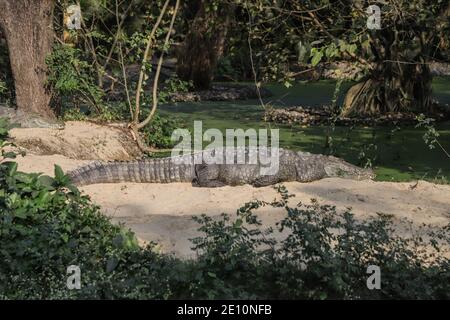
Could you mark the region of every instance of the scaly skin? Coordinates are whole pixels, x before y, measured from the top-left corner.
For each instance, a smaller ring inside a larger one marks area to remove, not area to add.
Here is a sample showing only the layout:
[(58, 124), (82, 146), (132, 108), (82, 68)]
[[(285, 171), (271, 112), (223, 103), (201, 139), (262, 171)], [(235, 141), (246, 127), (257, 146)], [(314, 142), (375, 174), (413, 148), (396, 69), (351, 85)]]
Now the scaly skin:
[[(68, 173), (73, 183), (80, 186), (88, 184), (130, 182), (153, 183), (189, 182), (200, 187), (218, 187), (228, 185), (232, 186), (248, 184), (258, 187), (289, 181), (309, 182), (329, 177), (338, 177), (362, 180), (375, 178), (373, 172), (369, 169), (360, 168), (335, 157), (311, 154), (306, 152), (298, 152), (279, 148), (279, 169), (274, 175), (262, 175), (260, 168), (265, 167), (261, 163), (251, 164), (248, 157), (249, 153), (247, 149), (238, 149), (237, 153), (245, 151), (245, 163), (237, 164), (235, 160), (234, 164), (194, 164), (193, 159), (200, 153), (175, 157), (156, 159), (150, 159), (122, 162), (94, 162)], [(233, 149), (233, 154), (236, 160), (237, 152)]]

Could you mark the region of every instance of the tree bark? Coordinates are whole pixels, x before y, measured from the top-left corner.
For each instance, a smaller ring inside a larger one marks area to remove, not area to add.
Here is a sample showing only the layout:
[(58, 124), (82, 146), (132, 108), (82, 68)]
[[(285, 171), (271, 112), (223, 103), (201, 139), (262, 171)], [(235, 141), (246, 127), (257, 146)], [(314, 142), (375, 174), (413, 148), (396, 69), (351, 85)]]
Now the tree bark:
[(393, 112), (422, 112), (427, 113), (432, 112), (432, 102), (431, 98), (432, 90), (431, 86), (432, 82), (432, 76), (428, 64), (397, 64), (394, 66), (380, 66), (367, 78), (351, 87), (347, 92), (343, 105), (342, 116), (373, 116)]
[(226, 38), (233, 13), (231, 6), (226, 4), (220, 4), (216, 11), (208, 7), (210, 1), (206, 0), (199, 1), (199, 8), (196, 14), (189, 31), (178, 53), (177, 73), (181, 80), (192, 81), (196, 89), (209, 89), (211, 86), (216, 66), (219, 59), (222, 55), (224, 50)]
[(374, 67), (367, 78), (350, 88), (346, 96), (342, 112), (342, 116), (369, 116), (392, 112), (419, 112), (428, 113), (433, 112), (432, 93), (432, 76), (429, 66), (436, 35), (418, 26), (412, 26), (413, 33), (402, 32), (404, 25), (400, 24), (381, 31), (374, 31), (371, 35), (371, 43), (370, 47), (374, 57)]
[(51, 53), (54, 33), (52, 25), (53, 21), (53, 16), (54, 0), (0, 0), (0, 26), (4, 33), (8, 47), (12, 72), (14, 80), (16, 102), (18, 109), (28, 113), (37, 114), (45, 118), (54, 118), (54, 114), (50, 106), (51, 94), (46, 87), (47, 71), (45, 60), (47, 55)]

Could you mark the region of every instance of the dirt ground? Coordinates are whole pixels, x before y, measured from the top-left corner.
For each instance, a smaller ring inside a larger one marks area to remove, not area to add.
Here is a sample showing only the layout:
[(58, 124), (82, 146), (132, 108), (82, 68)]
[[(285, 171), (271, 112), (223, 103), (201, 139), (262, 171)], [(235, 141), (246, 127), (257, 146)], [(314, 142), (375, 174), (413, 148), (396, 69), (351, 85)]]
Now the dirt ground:
[(71, 121), (65, 123), (65, 129), (61, 130), (41, 128), (15, 128), (10, 131), (10, 136), (17, 145), (24, 148), (33, 154), (46, 155), (62, 155), (72, 159), (79, 159), (90, 160), (94, 159), (105, 160), (130, 160), (140, 155), (140, 153), (135, 143), (130, 142), (131, 137), (119, 126), (107, 126), (86, 122)]
[[(222, 213), (234, 213), (243, 204), (254, 199), (270, 201), (276, 198), (277, 194), (273, 187), (256, 188), (249, 186), (210, 188), (197, 188), (185, 183), (157, 184), (120, 183), (91, 185), (80, 188), (101, 206), (103, 212), (115, 222), (121, 222), (134, 231), (140, 240), (157, 242), (161, 251), (174, 253), (184, 257), (192, 256), (190, 239), (198, 235), (198, 225), (190, 218), (194, 215), (205, 214), (212, 216), (216, 216)], [(450, 185), (437, 185), (423, 181), (406, 183), (363, 181), (357, 181), (335, 178), (331, 178), (309, 183), (290, 182), (285, 184), (290, 193), (295, 195), (290, 203), (309, 203), (312, 198), (323, 204), (335, 205), (339, 211), (350, 207), (358, 219), (364, 219), (377, 213), (393, 214), (394, 219), (408, 218), (418, 225), (425, 223), (438, 227), (450, 223)], [(120, 129), (79, 122), (69, 122), (65, 130), (39, 129), (12, 129), (11, 136), (16, 144), (27, 149), (27, 156), (17, 158), (20, 171), (52, 174), (54, 165), (58, 163), (66, 172), (94, 159), (111, 160), (118, 159), (122, 160), (134, 157), (138, 152)], [(266, 226), (271, 226), (284, 217), (284, 211), (270, 207), (263, 207), (256, 212)]]

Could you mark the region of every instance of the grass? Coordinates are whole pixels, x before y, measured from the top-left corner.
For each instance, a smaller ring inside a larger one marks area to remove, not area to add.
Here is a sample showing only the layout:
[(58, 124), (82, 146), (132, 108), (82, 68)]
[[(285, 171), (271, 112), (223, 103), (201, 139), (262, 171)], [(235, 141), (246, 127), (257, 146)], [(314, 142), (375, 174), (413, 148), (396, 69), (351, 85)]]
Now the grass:
[[(203, 130), (210, 128), (217, 128), (223, 132), (227, 129), (240, 128), (244, 129), (253, 128), (280, 128), (280, 146), (293, 149), (319, 153), (330, 153), (330, 148), (326, 148), (327, 141), (326, 136), (330, 134), (333, 139), (333, 153), (352, 163), (363, 166), (371, 162), (377, 175), (377, 180), (386, 181), (407, 181), (422, 179), (442, 183), (450, 183), (450, 159), (439, 149), (429, 149), (423, 140), (425, 130), (416, 128), (412, 126), (399, 128), (391, 127), (337, 127), (333, 130), (326, 126), (315, 126), (305, 127), (265, 123), (262, 121), (263, 109), (256, 100), (238, 102), (212, 102), (180, 103), (173, 105), (161, 106), (160, 110), (161, 114), (179, 117), (192, 129), (194, 120), (201, 120), (203, 124)], [(300, 83), (289, 89), (285, 89), (280, 85), (273, 85), (268, 87), (275, 95), (265, 101), (277, 108), (295, 105), (303, 105), (316, 106), (330, 103), (334, 91), (335, 85), (333, 81), (323, 81), (312, 83)], [(444, 103), (450, 104), (450, 78), (437, 78), (433, 84), (435, 97)], [(436, 126), (440, 136), (439, 141), (446, 150), (450, 150), (450, 121)], [(343, 86), (343, 92), (348, 85)]]

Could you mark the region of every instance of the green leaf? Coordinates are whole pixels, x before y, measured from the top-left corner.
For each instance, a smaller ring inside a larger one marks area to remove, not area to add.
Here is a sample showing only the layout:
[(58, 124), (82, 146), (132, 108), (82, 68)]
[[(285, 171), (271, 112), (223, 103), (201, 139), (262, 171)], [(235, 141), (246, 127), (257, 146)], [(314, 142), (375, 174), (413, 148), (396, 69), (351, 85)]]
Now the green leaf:
[(301, 63), (305, 62), (306, 63), (308, 58), (308, 54), (311, 50), (309, 44), (307, 43), (303, 44), (300, 40), (297, 45), (298, 57), (298, 62)]
[(15, 159), (17, 155), (16, 154), (15, 152), (5, 152), (3, 155), (4, 158)]
[(50, 197), (50, 193), (46, 191), (42, 192), (41, 192), (39, 196), (39, 200), (38, 201), (39, 205), (43, 205), (43, 204), (47, 203)]
[(60, 166), (55, 164), (54, 168), (54, 172), (56, 180), (58, 181), (62, 181), (64, 177), (65, 176), (63, 171), (61, 167)]
[(14, 211), (14, 217), (21, 219), (26, 219), (28, 216), (28, 212), (26, 208), (19, 208)]
[(323, 56), (323, 52), (321, 51), (315, 51), (313, 57), (311, 61), (311, 65), (313, 66), (317, 66), (320, 62)]
[(92, 231), (92, 229), (88, 226), (86, 226), (79, 232), (84, 233), (91, 233)]
[(124, 240), (122, 236), (122, 235), (118, 234), (120, 235), (116, 235), (112, 240), (113, 245), (118, 248), (122, 247), (124, 242)]
[(68, 184), (66, 187), (75, 195), (78, 196), (80, 195), (80, 192), (76, 186), (72, 184)]
[(31, 175), (21, 172), (18, 172), (15, 177), (17, 181), (27, 184), (31, 184), (33, 180), (33, 177), (32, 179)]
[(13, 176), (14, 176), (17, 171), (18, 165), (16, 162), (3, 162), (2, 165), (5, 165), (8, 169), (8, 176), (12, 177)]
[(350, 54), (354, 54), (357, 50), (357, 45), (355, 44), (351, 44), (347, 46), (347, 50)]
[(326, 292), (321, 292), (319, 295), (319, 299), (322, 300), (328, 299), (327, 298), (328, 296)]
[(61, 237), (65, 243), (67, 243), (69, 239), (69, 238), (68, 234), (62, 234)]
[(45, 175), (41, 176), (38, 179), (42, 186), (43, 186), (49, 189), (50, 190), (54, 190), (55, 179), (52, 178), (52, 177)]
[(119, 262), (119, 260), (117, 258), (113, 256), (114, 257), (110, 257), (107, 261), (106, 271), (107, 273), (111, 273), (117, 266)]

